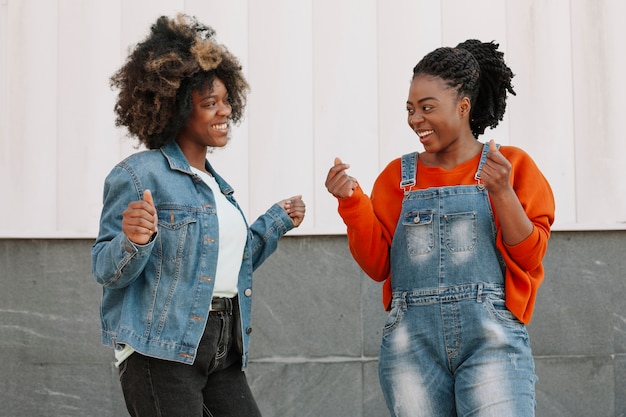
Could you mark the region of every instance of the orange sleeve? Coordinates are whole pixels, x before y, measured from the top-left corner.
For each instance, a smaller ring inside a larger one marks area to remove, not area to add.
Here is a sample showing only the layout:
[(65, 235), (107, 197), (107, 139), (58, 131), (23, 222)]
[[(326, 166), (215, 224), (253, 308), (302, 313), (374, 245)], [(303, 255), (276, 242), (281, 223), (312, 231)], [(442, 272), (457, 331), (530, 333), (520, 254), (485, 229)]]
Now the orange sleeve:
[(367, 196), (359, 186), (351, 197), (339, 199), (339, 213), (347, 227), (348, 242), (351, 253), (356, 261), (366, 274), (376, 281), (388, 280), (390, 272), (390, 248), (397, 221), (400, 214), (403, 194), (399, 188), (400, 176), (400, 159), (390, 163), (375, 181), (371, 198)]
[(554, 220), (555, 204), (551, 187), (530, 156), (519, 148), (502, 146), (501, 152), (511, 163), (513, 168), (511, 181), (516, 194), (534, 227), (531, 235), (522, 242), (513, 246), (509, 246), (504, 243), (496, 212), (496, 226), (498, 231), (495, 244), (505, 260), (506, 266), (505, 280), (506, 304), (510, 311), (523, 323), (529, 323), (534, 309), (537, 291), (543, 280), (544, 276), (543, 259), (547, 250), (550, 233), (550, 228)]

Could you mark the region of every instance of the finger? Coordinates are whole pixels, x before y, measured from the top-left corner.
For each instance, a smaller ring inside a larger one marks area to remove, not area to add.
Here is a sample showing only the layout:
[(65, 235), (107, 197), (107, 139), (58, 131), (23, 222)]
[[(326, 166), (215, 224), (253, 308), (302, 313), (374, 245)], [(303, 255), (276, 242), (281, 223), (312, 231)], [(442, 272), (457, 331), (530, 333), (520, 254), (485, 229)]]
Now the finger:
[(153, 222), (143, 217), (124, 217), (123, 220), (123, 224), (130, 228), (132, 228), (134, 232), (139, 233), (144, 233), (148, 234), (152, 233), (153, 229)]
[(305, 204), (301, 201), (297, 201), (287, 207), (286, 208), (286, 209), (289, 213), (304, 212), (306, 208)]
[(346, 175), (342, 175), (335, 178), (327, 184), (327, 188), (330, 193), (337, 197), (348, 197), (352, 195), (352, 193), (356, 187), (356, 182), (350, 177)]
[(332, 167), (329, 172), (326, 179), (325, 184), (328, 190), (332, 189), (335, 184), (345, 181), (346, 178), (351, 178), (344, 172), (348, 168), (348, 164), (340, 164)]
[(303, 212), (306, 208), (306, 204), (301, 200), (294, 200), (290, 206), (290, 209), (293, 211), (298, 211)]
[(295, 227), (297, 227), (302, 223), (306, 210), (306, 206), (302, 199), (302, 195), (297, 195), (289, 198), (285, 200), (283, 200), (284, 204), (284, 209), (290, 217)]
[(491, 139), (489, 142), (489, 151), (493, 153), (497, 152), (498, 150), (498, 149), (494, 140), (495, 139)]
[(151, 191), (148, 189), (147, 188), (144, 192), (143, 196), (143, 200), (153, 207), (155, 207)]
[(340, 163), (331, 167), (327, 175), (327, 182), (331, 181), (334, 178), (341, 175), (346, 175), (345, 172), (350, 167), (349, 165), (344, 163)]
[(147, 188), (144, 192), (143, 198), (144, 202), (148, 203), (152, 208), (154, 213), (150, 213), (153, 215), (152, 227), (152, 231), (153, 233), (157, 231), (158, 222), (158, 218), (156, 215), (156, 210), (152, 194), (150, 190)]
[(355, 178), (352, 177), (347, 175), (343, 175), (336, 178), (333, 184), (334, 188), (347, 188), (354, 189), (356, 186), (356, 182)]
[(335, 157), (334, 160), (334, 164), (331, 170), (335, 168), (340, 168), (344, 170), (350, 167), (350, 165), (343, 162), (339, 157)]
[(293, 196), (291, 197), (290, 197), (280, 201), (278, 204), (286, 210), (296, 203), (300, 198), (301, 200), (301, 196)]
[(305, 215), (305, 209), (304, 207), (300, 207), (300, 208), (292, 210), (288, 213), (293, 222), (296, 227), (301, 223)]

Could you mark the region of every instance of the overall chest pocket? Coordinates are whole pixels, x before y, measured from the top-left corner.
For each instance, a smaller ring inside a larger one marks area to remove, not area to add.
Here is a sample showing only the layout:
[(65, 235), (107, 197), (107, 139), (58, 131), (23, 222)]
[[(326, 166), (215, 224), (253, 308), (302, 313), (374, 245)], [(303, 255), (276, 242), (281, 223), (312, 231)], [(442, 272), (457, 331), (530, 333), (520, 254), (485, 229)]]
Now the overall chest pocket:
[(402, 220), (403, 227), (406, 238), (407, 250), (410, 256), (423, 255), (427, 254), (433, 251), (434, 247), (434, 226), (433, 222), (434, 216), (434, 211), (413, 211), (405, 214)]
[(476, 245), (477, 237), (477, 212), (467, 212), (462, 213), (448, 214), (444, 215), (445, 233), (445, 243), (447, 248), (452, 252), (472, 251)]
[(160, 257), (166, 261), (180, 260), (189, 254), (193, 238), (189, 227), (197, 222), (197, 215), (195, 211), (184, 210), (179, 207), (157, 207), (159, 235), (160, 244), (155, 246), (160, 252)]

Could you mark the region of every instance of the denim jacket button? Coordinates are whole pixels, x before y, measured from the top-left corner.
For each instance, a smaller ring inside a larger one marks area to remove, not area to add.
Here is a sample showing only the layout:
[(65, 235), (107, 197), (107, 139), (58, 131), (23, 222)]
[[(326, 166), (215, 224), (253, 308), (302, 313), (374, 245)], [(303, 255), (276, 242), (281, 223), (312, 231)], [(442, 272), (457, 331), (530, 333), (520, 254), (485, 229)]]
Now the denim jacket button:
[(250, 289), (246, 289), (244, 293), (246, 295), (244, 296), (250, 297), (252, 294), (252, 290)]
[(246, 330), (246, 334), (249, 334), (247, 335), (251, 334), (252, 330), (251, 326), (250, 328), (249, 326)]

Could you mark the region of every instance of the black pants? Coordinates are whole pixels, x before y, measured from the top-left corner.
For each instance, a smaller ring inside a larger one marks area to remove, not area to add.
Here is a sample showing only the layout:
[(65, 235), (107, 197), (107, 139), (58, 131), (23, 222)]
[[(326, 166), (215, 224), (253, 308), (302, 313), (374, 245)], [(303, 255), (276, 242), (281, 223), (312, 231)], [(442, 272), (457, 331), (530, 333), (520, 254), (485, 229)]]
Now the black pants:
[(132, 417), (228, 417), (233, 416), (260, 417), (261, 414), (251, 392), (245, 375), (241, 368), (241, 353), (235, 348), (234, 331), (235, 316), (223, 311), (211, 311), (207, 325), (198, 350), (198, 354), (193, 365), (185, 364), (148, 357), (135, 352), (120, 365), (120, 379), (128, 411)]

